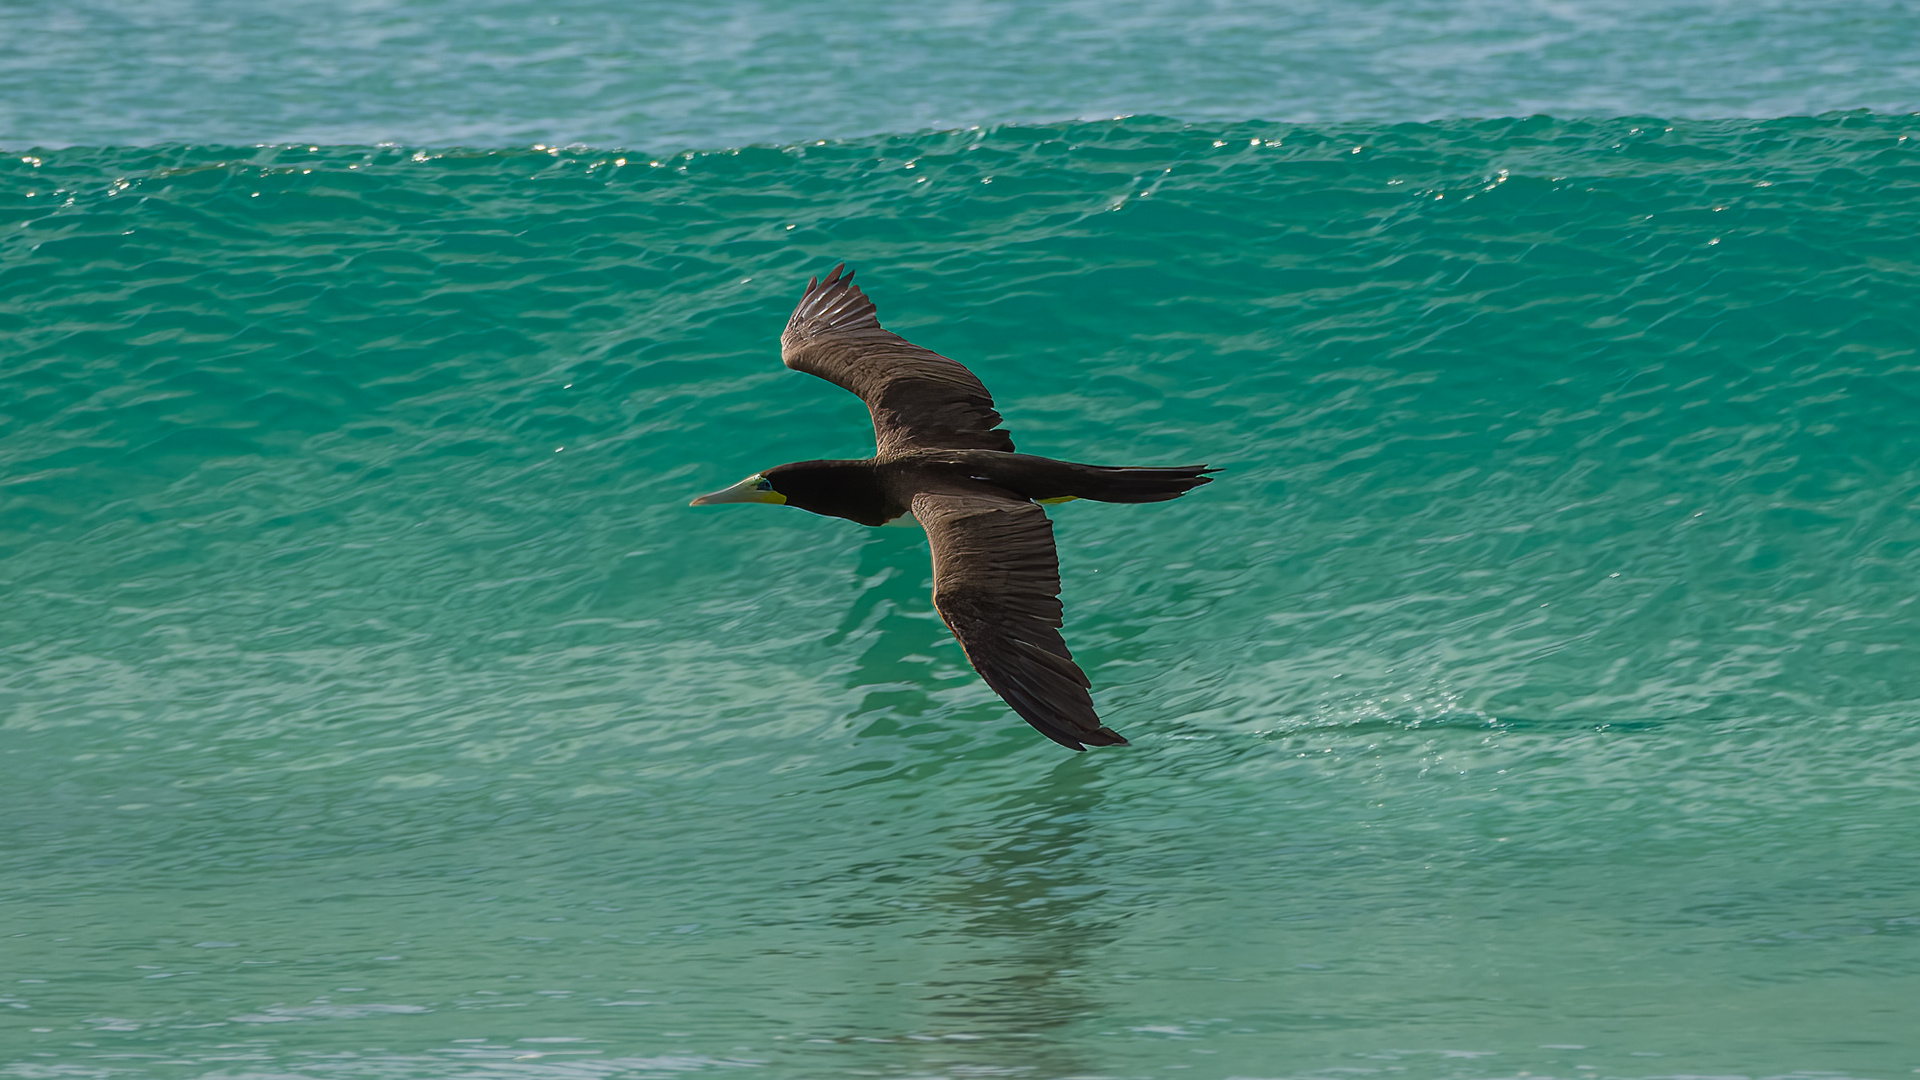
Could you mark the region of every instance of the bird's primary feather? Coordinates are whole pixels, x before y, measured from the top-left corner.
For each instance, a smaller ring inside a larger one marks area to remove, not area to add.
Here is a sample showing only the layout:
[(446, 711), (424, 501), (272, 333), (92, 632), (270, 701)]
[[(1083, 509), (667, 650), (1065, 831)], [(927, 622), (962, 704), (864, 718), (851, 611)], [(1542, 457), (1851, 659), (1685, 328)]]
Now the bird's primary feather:
[(872, 417), (878, 451), (883, 455), (915, 449), (980, 449), (1012, 452), (1012, 436), (997, 428), (1003, 421), (984, 385), (964, 365), (899, 338), (880, 327), (875, 307), (841, 264), (824, 279), (812, 280), (782, 334), (782, 359), (787, 367), (821, 377), (858, 395), (867, 405)]
[(995, 692), (1044, 736), (1072, 749), (1126, 743), (1124, 738), (1101, 724), (1089, 695), (1089, 680), (1075, 662), (1059, 631), (1063, 621), (1057, 556), (1050, 521), (1039, 505), (983, 486), (975, 491), (922, 493), (913, 498), (913, 513), (927, 532), (932, 550), (935, 607), (961, 644), (971, 664)]

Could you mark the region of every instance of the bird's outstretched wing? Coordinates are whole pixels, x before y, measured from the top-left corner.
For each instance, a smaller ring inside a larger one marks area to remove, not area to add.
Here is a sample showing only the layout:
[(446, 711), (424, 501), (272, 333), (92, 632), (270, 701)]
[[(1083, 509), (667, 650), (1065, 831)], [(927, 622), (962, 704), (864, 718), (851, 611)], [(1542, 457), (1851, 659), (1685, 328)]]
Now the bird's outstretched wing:
[(870, 409), (880, 454), (916, 449), (980, 449), (1013, 452), (1011, 435), (996, 428), (1003, 421), (984, 385), (962, 364), (912, 344), (880, 327), (875, 306), (840, 265), (823, 280), (812, 279), (782, 334), (782, 359), (789, 368), (819, 376), (860, 396)]
[(1050, 520), (1037, 504), (985, 489), (960, 493), (922, 493), (913, 498), (912, 511), (930, 538), (934, 573), (934, 603), (974, 667), (993, 690), (1044, 736), (1072, 749), (1127, 743), (1123, 737), (1102, 725), (1089, 696), (1089, 684), (1058, 631), (1062, 623), (1058, 564)]

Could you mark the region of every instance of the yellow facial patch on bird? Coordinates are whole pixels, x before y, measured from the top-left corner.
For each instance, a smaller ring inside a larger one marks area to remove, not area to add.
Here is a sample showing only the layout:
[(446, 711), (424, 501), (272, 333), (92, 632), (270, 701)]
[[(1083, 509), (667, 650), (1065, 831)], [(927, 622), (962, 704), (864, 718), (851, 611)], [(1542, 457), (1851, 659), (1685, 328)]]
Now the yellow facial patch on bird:
[(689, 505), (698, 506), (728, 503), (763, 503), (779, 505), (787, 502), (786, 497), (773, 489), (772, 482), (760, 474), (755, 474), (738, 483), (720, 491), (701, 496), (691, 501)]
[(1060, 497), (1035, 499), (1034, 502), (1044, 505), (1055, 505), (1077, 500), (1081, 497), (1069, 495)]

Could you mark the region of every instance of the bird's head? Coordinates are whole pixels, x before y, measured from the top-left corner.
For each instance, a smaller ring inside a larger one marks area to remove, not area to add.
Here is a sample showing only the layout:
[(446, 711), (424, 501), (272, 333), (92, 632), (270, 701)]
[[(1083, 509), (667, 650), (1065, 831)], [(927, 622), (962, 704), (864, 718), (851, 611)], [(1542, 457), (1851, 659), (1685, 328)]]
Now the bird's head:
[(699, 506), (726, 503), (767, 503), (792, 506), (817, 514), (840, 517), (872, 525), (882, 524), (887, 515), (880, 508), (884, 500), (873, 479), (869, 461), (806, 461), (780, 465), (753, 475), (728, 488), (694, 499), (690, 505)]
[(776, 489), (775, 481), (769, 474), (776, 470), (768, 470), (763, 473), (757, 473), (727, 488), (695, 498), (689, 505), (700, 506), (728, 503), (752, 503), (785, 504), (788, 500), (786, 496)]

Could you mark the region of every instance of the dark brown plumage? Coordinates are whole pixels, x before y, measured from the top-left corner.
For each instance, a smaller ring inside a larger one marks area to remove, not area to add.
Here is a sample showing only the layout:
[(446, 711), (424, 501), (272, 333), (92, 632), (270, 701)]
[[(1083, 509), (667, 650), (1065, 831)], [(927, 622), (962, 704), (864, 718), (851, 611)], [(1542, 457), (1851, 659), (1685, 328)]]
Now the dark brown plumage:
[(881, 329), (875, 307), (841, 265), (823, 280), (812, 280), (782, 334), (782, 358), (788, 367), (824, 378), (862, 397), (872, 414), (877, 450), (875, 457), (856, 461), (807, 461), (778, 466), (693, 503), (778, 502), (868, 525), (881, 525), (910, 514), (928, 532), (934, 568), (933, 603), (986, 683), (1038, 731), (1069, 749), (1127, 742), (1102, 724), (1092, 705), (1088, 682), (1061, 637), (1060, 581), (1051, 523), (1039, 503), (1081, 498), (1111, 502), (1167, 501), (1209, 481), (1210, 467), (1114, 468), (1078, 464), (1017, 453), (987, 390), (966, 367)]

